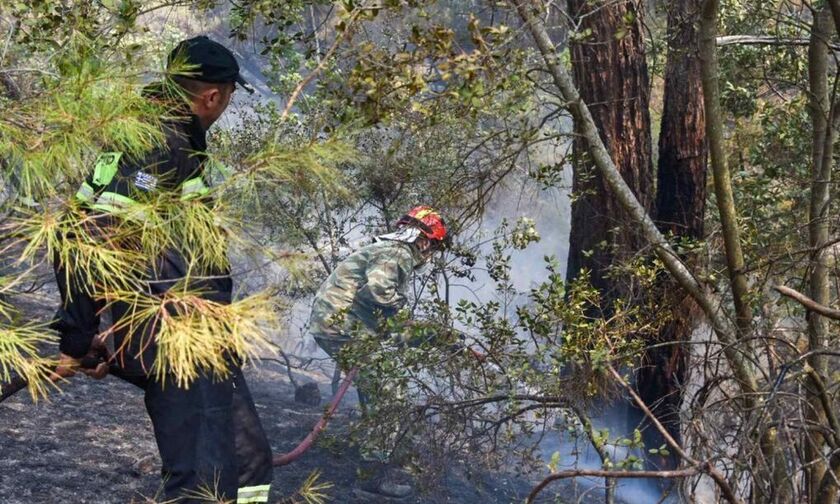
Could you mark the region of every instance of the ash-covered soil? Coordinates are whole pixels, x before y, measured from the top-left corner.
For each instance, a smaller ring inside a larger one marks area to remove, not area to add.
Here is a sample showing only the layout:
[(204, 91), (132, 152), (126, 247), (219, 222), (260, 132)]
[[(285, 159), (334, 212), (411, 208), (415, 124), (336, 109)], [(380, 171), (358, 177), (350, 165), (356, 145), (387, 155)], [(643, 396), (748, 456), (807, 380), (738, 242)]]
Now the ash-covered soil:
[[(156, 495), (160, 483), (159, 460), (150, 422), (145, 412), (142, 391), (112, 376), (100, 381), (77, 375), (48, 400), (34, 403), (24, 391), (0, 404), (0, 504), (67, 503), (114, 503), (147, 502)], [(329, 503), (372, 502), (355, 497), (353, 491), (355, 475), (360, 462), (357, 451), (342, 442), (352, 420), (353, 405), (346, 405), (334, 418), (321, 442), (290, 466), (275, 469), (272, 503), (292, 494), (314, 469), (321, 470), (321, 481), (331, 483)], [(259, 369), (248, 369), (246, 373), (262, 420), (276, 453), (288, 452), (306, 435), (323, 411), (323, 406), (307, 406), (294, 402), (293, 389), (280, 366), (265, 362)], [(419, 488), (415, 496), (398, 502), (412, 503), (521, 503), (534, 482), (511, 475), (472, 470), (469, 475), (465, 464), (455, 462), (443, 480), (429, 488)], [(325, 402), (330, 393), (328, 383), (319, 385)]]
[[(0, 404), (0, 504), (109, 503), (154, 503), (160, 487), (160, 463), (150, 421), (145, 413), (142, 390), (115, 377), (95, 380), (79, 374), (65, 382), (45, 400), (34, 403), (25, 390)], [(326, 491), (329, 503), (363, 503), (384, 502), (354, 496), (355, 475), (361, 463), (358, 451), (347, 441), (353, 420), (356, 416), (355, 392), (351, 390), (317, 443), (297, 461), (284, 467), (275, 468), (271, 499), (274, 504), (293, 494), (314, 470), (321, 471), (320, 482), (333, 485)], [(283, 366), (270, 360), (244, 370), (260, 416), (275, 453), (289, 452), (309, 433), (331, 397), (331, 388), (327, 378), (319, 373), (297, 374), (299, 384), (315, 381), (321, 391), (322, 405), (312, 406), (294, 402), (294, 389)], [(531, 477), (483, 470), (465, 461), (447, 461), (449, 469), (439, 481), (417, 487), (414, 496), (396, 502), (407, 504), (498, 504), (521, 503), (545, 471)], [(541, 495), (539, 502), (561, 504), (568, 502), (587, 504), (604, 501), (602, 490), (565, 481), (553, 485)], [(54, 293), (48, 292), (18, 300), (17, 306), (33, 320), (49, 321), (56, 302)], [(44, 355), (56, 355), (57, 347), (43, 348)]]

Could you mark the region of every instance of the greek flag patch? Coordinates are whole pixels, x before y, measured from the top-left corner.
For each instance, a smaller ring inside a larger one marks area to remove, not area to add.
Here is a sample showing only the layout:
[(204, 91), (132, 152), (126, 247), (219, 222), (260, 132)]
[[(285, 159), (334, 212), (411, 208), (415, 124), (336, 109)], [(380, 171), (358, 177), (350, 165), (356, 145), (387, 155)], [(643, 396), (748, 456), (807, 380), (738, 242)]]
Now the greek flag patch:
[(134, 182), (137, 187), (144, 190), (148, 191), (152, 191), (156, 188), (158, 181), (157, 177), (142, 171), (139, 171), (135, 176)]

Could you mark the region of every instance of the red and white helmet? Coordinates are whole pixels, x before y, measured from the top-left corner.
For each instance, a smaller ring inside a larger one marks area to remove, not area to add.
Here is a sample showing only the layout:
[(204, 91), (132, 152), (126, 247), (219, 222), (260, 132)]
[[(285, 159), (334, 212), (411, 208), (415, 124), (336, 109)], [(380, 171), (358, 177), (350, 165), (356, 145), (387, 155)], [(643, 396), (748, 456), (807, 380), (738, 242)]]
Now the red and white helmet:
[(399, 228), (405, 226), (411, 226), (420, 230), (425, 237), (433, 241), (444, 243), (446, 241), (448, 233), (444, 220), (438, 212), (429, 206), (417, 206), (401, 217), (395, 225)]

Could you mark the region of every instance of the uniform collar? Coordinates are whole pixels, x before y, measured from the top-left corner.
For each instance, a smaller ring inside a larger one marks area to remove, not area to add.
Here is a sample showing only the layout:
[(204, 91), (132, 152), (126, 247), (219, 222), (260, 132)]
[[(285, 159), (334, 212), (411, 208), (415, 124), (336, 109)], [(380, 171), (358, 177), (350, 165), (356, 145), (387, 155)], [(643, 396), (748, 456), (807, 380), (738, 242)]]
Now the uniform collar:
[(203, 152), (207, 150), (206, 135), (206, 131), (201, 125), (197, 116), (190, 111), (189, 107), (180, 96), (173, 96), (166, 86), (161, 82), (155, 82), (148, 85), (143, 89), (142, 94), (149, 99), (173, 104), (172, 112), (179, 117), (166, 121), (173, 127), (186, 135), (190, 142), (193, 150), (199, 152)]
[(203, 152), (207, 150), (206, 136), (206, 130), (201, 126), (199, 118), (194, 114), (190, 114), (189, 121), (185, 126), (185, 131), (187, 134), (193, 147), (197, 151)]
[(190, 143), (191, 150), (195, 152), (204, 152), (207, 150), (206, 131), (201, 125), (197, 116), (191, 113), (187, 113), (170, 121), (170, 126), (178, 132), (178, 134), (187, 139)]

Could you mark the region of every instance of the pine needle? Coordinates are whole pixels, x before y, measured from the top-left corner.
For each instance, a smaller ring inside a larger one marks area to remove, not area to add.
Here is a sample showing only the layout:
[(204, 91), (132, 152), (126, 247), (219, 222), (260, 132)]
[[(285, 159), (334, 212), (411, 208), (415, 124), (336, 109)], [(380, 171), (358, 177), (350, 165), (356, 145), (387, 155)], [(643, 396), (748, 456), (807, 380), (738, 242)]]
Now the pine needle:
[(329, 496), (326, 492), (334, 486), (331, 482), (325, 481), (326, 482), (319, 481), (321, 477), (321, 470), (313, 470), (301, 486), (293, 495), (282, 498), (277, 504), (325, 504), (328, 500)]
[(0, 328), (0, 381), (5, 382), (11, 381), (12, 370), (28, 382), (28, 390), (33, 400), (46, 397), (53, 384), (49, 378), (54, 361), (40, 356), (38, 352), (38, 347), (45, 343), (57, 340), (44, 325), (29, 325), (21, 327), (15, 327), (2, 324)]
[[(157, 355), (152, 372), (161, 383), (174, 379), (176, 386), (187, 387), (203, 372), (221, 378), (229, 376), (231, 359), (251, 360), (267, 351), (274, 353), (270, 340), (271, 336), (279, 327), (277, 315), (277, 300), (266, 293), (256, 294), (229, 304), (220, 303), (204, 299), (201, 292), (187, 291), (176, 286), (158, 298), (139, 293), (117, 293), (115, 300), (128, 301), (134, 309), (115, 325), (115, 330), (126, 329), (129, 334), (142, 334), (148, 324), (154, 327)], [(142, 341), (140, 347), (149, 342)]]

